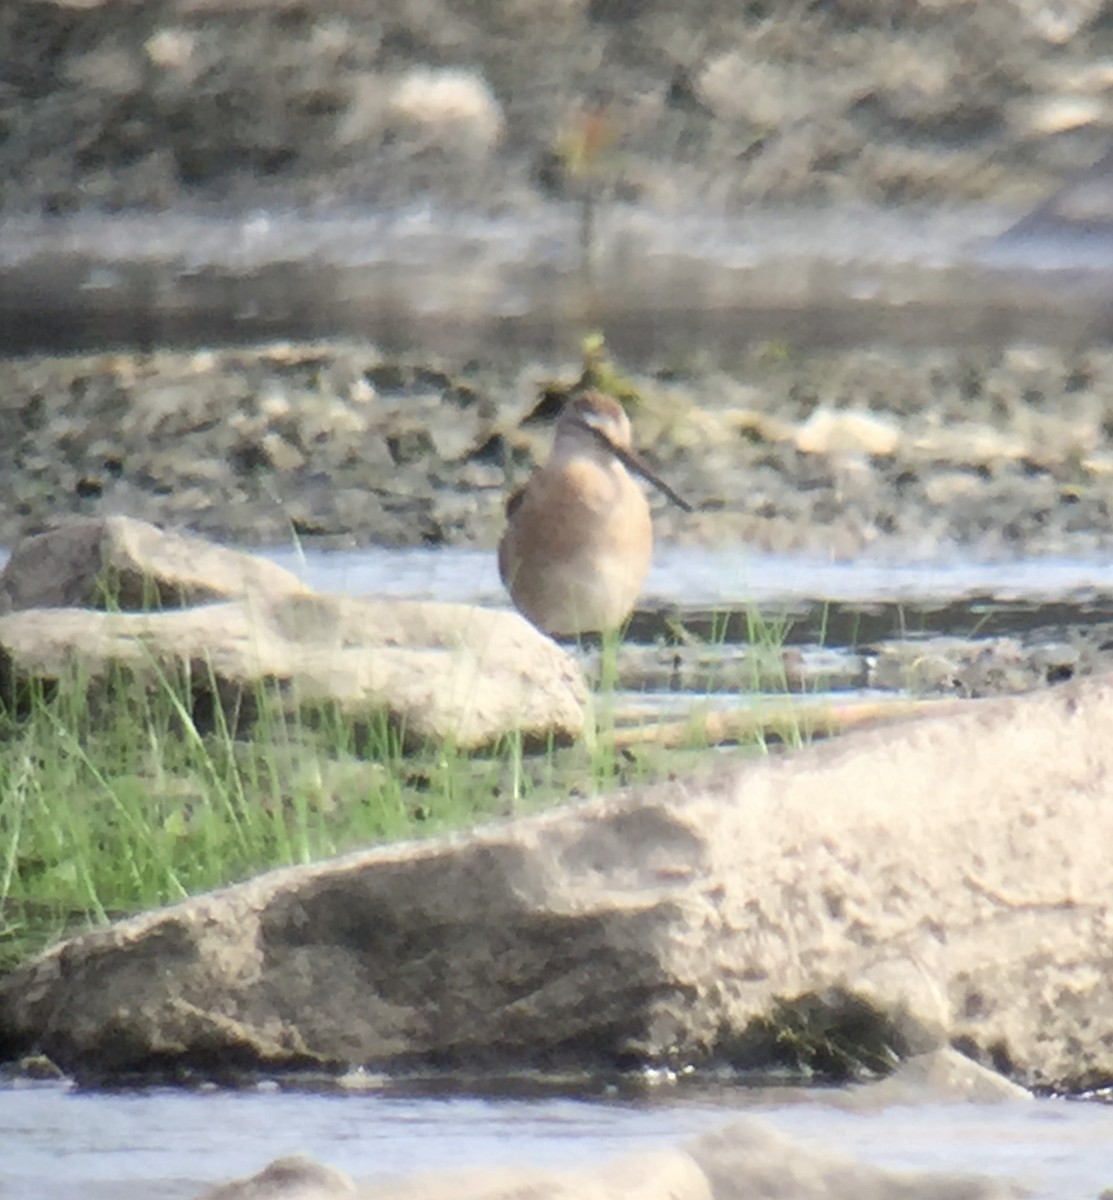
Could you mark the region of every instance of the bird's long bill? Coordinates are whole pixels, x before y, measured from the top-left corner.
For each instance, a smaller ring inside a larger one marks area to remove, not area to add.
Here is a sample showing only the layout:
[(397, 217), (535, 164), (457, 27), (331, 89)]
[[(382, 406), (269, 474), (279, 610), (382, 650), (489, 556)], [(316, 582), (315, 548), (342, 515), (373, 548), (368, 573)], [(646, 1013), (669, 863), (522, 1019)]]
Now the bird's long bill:
[(692, 506), (680, 496), (633, 453), (617, 446), (608, 438), (604, 432), (585, 421), (579, 421), (578, 424), (589, 432), (631, 471), (638, 475), (661, 491), (666, 497), (683, 511), (689, 513), (693, 511)]
[(668, 499), (683, 511), (689, 513), (693, 511), (692, 505), (681, 497), (646, 465), (632, 453), (612, 446), (613, 452), (626, 467), (661, 491)]

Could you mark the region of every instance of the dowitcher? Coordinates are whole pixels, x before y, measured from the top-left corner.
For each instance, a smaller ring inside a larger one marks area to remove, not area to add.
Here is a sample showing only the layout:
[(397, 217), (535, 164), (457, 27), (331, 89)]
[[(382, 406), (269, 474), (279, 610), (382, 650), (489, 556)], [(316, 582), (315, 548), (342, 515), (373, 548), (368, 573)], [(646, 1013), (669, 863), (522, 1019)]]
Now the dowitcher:
[(631, 473), (642, 476), (687, 512), (692, 508), (633, 454), (630, 422), (616, 399), (590, 391), (568, 402), (557, 420), (550, 457), (507, 502), (507, 526), (498, 548), (499, 573), (518, 610), (540, 630), (557, 637), (612, 630), (621, 625), (632, 611), (651, 564), (652, 528), (648, 501)]

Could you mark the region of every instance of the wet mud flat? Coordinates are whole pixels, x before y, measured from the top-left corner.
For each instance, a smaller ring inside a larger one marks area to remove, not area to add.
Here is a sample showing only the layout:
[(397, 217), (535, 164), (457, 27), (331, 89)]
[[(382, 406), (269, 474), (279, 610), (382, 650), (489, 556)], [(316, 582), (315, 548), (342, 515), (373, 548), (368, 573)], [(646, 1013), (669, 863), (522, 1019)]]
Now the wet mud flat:
[[(362, 341), (327, 341), (210, 349), (16, 357), (0, 361), (0, 411), (9, 434), (0, 445), (0, 544), (9, 544), (67, 514), (124, 514), (248, 546), (493, 546), (501, 532), (503, 499), (547, 452), (560, 395), (583, 371), (576, 347), (547, 361), (495, 346), (485, 361), (387, 353)], [(748, 349), (729, 370), (701, 363), (699, 353), (631, 368), (612, 363), (645, 457), (697, 510), (686, 515), (654, 497), (657, 534), (661, 542), (709, 548), (744, 543), (757, 551), (800, 553), (836, 560), (944, 561), (951, 555), (995, 561), (1050, 556), (1102, 560), (1113, 544), (1113, 347), (1073, 349), (1024, 344), (984, 349), (870, 347), (819, 351), (773, 340)]]

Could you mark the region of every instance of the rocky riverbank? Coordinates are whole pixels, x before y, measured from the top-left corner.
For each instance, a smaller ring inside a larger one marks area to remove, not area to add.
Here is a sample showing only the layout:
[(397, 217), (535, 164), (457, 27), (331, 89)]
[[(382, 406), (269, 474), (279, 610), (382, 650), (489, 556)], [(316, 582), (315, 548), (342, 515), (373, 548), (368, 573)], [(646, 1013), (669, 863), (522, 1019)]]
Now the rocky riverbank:
[(721, 0), (631, 3), (612, 1), (459, 5), (446, 0), (363, 6), (344, 0), (81, 0), (11, 0), (0, 15), (0, 179), (0, 206), (11, 212), (356, 204), (387, 209), (423, 197), (489, 211), (527, 210), (549, 199), (595, 194), (671, 210), (700, 202), (728, 212), (753, 204), (994, 202), (1027, 206), (1103, 153), (1113, 127), (1110, 57), (1113, 35), (1106, 6), (1095, 0), (1046, 5), (1014, 0), (972, 5), (953, 0), (929, 3), (734, 4)]

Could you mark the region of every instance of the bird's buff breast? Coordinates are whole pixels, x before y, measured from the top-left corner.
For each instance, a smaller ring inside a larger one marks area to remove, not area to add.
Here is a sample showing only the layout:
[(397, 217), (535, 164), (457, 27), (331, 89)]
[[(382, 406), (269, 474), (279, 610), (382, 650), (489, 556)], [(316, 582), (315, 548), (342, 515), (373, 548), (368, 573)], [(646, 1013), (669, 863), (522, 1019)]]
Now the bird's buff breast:
[(633, 608), (649, 568), (652, 549), (652, 534), (648, 504), (640, 489), (625, 472), (576, 471), (568, 467), (544, 482), (549, 486), (529, 488), (500, 549), (500, 571), (519, 608), (534, 623), (549, 633), (569, 635), (620, 626)]

